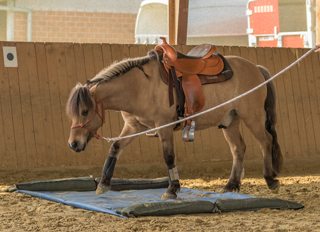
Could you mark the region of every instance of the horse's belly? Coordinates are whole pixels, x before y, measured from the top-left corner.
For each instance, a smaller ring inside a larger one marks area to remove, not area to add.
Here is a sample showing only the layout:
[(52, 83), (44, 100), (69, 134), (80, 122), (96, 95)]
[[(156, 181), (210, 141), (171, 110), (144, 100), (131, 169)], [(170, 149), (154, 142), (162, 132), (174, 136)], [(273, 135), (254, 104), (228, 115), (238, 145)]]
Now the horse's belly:
[[(203, 90), (205, 97), (205, 102), (204, 106), (200, 112), (202, 112), (212, 108), (221, 104), (234, 97), (233, 93), (234, 89), (231, 84), (227, 86), (227, 81), (226, 83), (212, 84), (203, 86)], [(212, 111), (210, 111), (198, 117), (194, 118), (196, 125), (196, 130), (201, 130), (220, 125), (224, 121), (227, 116), (234, 108), (234, 104), (232, 103), (225, 106), (220, 107)], [(227, 88), (230, 91), (226, 91)]]
[(207, 129), (211, 127), (216, 127), (220, 125), (224, 125), (227, 126), (231, 123), (225, 123), (227, 120), (229, 114), (232, 109), (229, 111), (227, 110), (223, 111), (209, 112), (204, 115), (197, 117), (192, 120), (194, 120), (196, 125), (195, 128), (197, 130), (202, 130)]

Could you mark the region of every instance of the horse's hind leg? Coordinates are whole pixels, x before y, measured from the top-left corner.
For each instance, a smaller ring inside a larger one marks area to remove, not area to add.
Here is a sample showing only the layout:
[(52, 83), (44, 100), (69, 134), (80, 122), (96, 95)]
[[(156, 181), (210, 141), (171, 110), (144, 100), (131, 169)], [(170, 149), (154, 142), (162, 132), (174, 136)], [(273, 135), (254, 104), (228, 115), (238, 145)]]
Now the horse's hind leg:
[(272, 155), (273, 138), (271, 134), (265, 129), (265, 111), (263, 110), (262, 109), (261, 113), (255, 114), (255, 116), (253, 115), (249, 118), (243, 119), (244, 122), (258, 141), (259, 142), (261, 151), (262, 151), (264, 164), (263, 169), (263, 175), (269, 189), (276, 193), (279, 190), (280, 186), (279, 180), (275, 179), (276, 175), (276, 174), (273, 168), (273, 153)]
[(240, 191), (241, 185), (241, 180), (244, 174), (243, 163), (244, 155), (246, 148), (246, 146), (244, 142), (240, 133), (239, 128), (240, 118), (238, 117), (233, 120), (233, 121), (228, 127), (227, 129), (223, 129), (223, 131), (225, 138), (229, 145), (233, 156), (233, 164), (231, 174), (228, 182), (220, 191), (225, 192)]
[(175, 166), (175, 158), (173, 142), (173, 129), (170, 127), (162, 129), (158, 131), (160, 138), (162, 146), (164, 159), (167, 166), (169, 177), (169, 186), (166, 192), (162, 197), (162, 199), (176, 199), (177, 197), (177, 193), (180, 189), (180, 186), (178, 172), (176, 167)]

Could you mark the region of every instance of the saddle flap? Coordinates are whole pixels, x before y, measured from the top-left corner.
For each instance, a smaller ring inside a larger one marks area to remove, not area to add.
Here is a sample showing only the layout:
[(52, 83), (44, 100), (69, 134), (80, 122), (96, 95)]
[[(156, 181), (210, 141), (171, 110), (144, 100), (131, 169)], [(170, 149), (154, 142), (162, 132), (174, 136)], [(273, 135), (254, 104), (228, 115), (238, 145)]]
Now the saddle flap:
[(198, 76), (196, 75), (191, 75), (183, 74), (182, 81), (183, 90), (184, 92), (187, 105), (187, 113), (189, 114), (193, 114), (201, 110), (204, 104), (205, 98), (204, 100), (204, 95), (202, 89), (201, 82)]

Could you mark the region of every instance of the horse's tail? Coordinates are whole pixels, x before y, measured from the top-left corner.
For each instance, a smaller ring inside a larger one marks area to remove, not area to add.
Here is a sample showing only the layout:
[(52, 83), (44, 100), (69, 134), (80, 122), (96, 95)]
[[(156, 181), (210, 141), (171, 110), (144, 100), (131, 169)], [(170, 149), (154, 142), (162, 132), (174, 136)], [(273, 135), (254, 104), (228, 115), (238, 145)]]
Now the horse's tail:
[[(272, 147), (272, 163), (274, 175), (275, 178), (281, 171), (283, 162), (283, 158), (280, 147), (277, 140), (277, 134), (275, 129), (276, 121), (277, 123), (276, 110), (276, 93), (274, 84), (270, 81), (267, 85), (267, 95), (264, 106), (266, 113), (265, 129), (271, 134), (273, 138)], [(271, 77), (271, 76), (269, 72), (265, 67), (258, 65), (257, 66), (263, 75), (266, 81), (267, 80)]]

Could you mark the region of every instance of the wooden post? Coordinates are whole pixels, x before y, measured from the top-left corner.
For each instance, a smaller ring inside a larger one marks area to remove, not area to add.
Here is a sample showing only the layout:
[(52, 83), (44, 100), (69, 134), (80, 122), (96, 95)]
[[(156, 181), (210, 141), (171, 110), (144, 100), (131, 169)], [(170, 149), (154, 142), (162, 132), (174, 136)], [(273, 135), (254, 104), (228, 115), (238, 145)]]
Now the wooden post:
[(187, 34), (188, 16), (188, 10), (189, 0), (180, 0), (179, 5), (179, 15), (177, 33), (177, 44), (180, 45), (186, 45), (187, 39)]
[(316, 44), (320, 44), (320, 0), (316, 0)]
[(188, 10), (189, 0), (169, 0), (168, 10), (169, 20), (169, 42), (170, 44), (179, 45), (185, 45), (187, 40), (187, 32), (188, 14)]
[(169, 0), (168, 5), (168, 12), (169, 20), (168, 18), (169, 27), (168, 36), (169, 36), (168, 40), (169, 44), (175, 45), (177, 40), (176, 38), (177, 32), (176, 27), (177, 29), (176, 21), (177, 21), (176, 17), (177, 13), (176, 14), (176, 9), (178, 9), (178, 7), (176, 7), (178, 3), (178, 1), (176, 0)]

